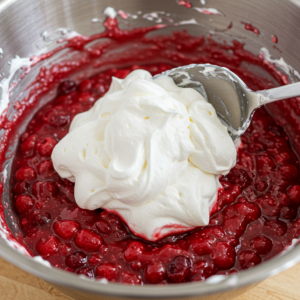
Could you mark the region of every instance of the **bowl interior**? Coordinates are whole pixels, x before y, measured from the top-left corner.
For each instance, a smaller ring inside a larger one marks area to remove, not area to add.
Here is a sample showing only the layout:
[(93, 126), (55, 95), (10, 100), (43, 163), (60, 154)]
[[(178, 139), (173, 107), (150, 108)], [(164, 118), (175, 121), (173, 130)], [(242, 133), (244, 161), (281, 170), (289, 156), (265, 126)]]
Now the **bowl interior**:
[[(256, 54), (260, 53), (262, 48), (268, 49), (268, 54), (280, 70), (288, 75), (290, 81), (299, 81), (300, 77), (296, 70), (300, 70), (300, 59), (299, 55), (300, 39), (295, 39), (300, 25), (300, 1), (285, 0), (245, 1), (224, 0), (190, 1), (193, 5), (192, 9), (180, 5), (174, 0), (161, 1), (157, 0), (149, 1), (129, 0), (125, 2), (116, 0), (88, 1), (73, 0), (59, 1), (8, 1), (0, 1), (0, 14), (1, 20), (0, 37), (0, 46), (3, 51), (0, 68), (0, 72), (7, 78), (10, 66), (6, 63), (16, 56), (23, 57), (49, 52), (57, 47), (57, 40), (67, 37), (74, 31), (84, 35), (91, 35), (103, 31), (104, 10), (108, 6), (114, 7), (117, 11), (121, 10), (129, 14), (129, 18), (125, 20), (119, 17), (121, 28), (148, 26), (155, 24), (166, 24), (171, 25), (150, 34), (166, 34), (176, 30), (185, 29), (194, 35), (211, 35), (214, 40), (225, 42), (230, 42), (235, 39), (244, 42), (246, 49)], [(254, 283), (289, 267), (300, 261), (299, 246), (294, 247), (280, 256), (258, 266), (235, 275), (221, 277), (201, 283), (189, 283), (178, 285), (154, 287), (150, 286), (138, 287), (123, 286), (119, 289), (119, 284), (105, 284), (89, 281), (57, 269), (51, 268), (23, 255), (19, 250), (15, 250), (15, 245), (9, 244), (5, 241), (3, 229), (0, 241), (0, 254), (6, 259), (27, 271), (56, 284), (101, 294), (125, 296), (158, 297), (172, 297), (201, 295), (216, 293)], [(17, 237), (19, 229), (14, 215), (10, 209), (9, 192), (9, 180), (11, 164), (16, 146), (15, 140), (19, 137), (32, 114), (53, 97), (50, 93), (36, 106), (31, 115), (26, 116), (23, 120), (23, 125), (13, 135), (2, 169), (1, 180), (5, 186), (2, 196), (2, 204), (5, 208), (5, 220), (12, 233)], [(63, 57), (64, 51), (48, 59), (43, 61), (32, 68), (30, 72), (14, 88), (10, 101), (12, 105), (29, 92), (24, 90), (35, 77), (42, 66), (60, 61)], [(260, 30), (260, 34), (256, 35), (253, 31), (245, 30), (245, 23), (250, 23)], [(215, 8), (221, 14), (206, 14), (200, 11), (204, 8)], [(16, 112), (11, 104), (8, 114), (8, 118), (12, 118)], [(272, 38), (275, 34), (278, 38), (278, 43), (274, 45)], [(287, 68), (280, 60), (281, 56), (291, 68)], [(12, 81), (19, 78), (22, 71), (18, 71)], [(0, 131), (0, 139), (4, 137), (5, 130)], [(86, 74), (91, 74), (95, 71), (86, 69)], [(76, 52), (67, 54), (76, 56)]]

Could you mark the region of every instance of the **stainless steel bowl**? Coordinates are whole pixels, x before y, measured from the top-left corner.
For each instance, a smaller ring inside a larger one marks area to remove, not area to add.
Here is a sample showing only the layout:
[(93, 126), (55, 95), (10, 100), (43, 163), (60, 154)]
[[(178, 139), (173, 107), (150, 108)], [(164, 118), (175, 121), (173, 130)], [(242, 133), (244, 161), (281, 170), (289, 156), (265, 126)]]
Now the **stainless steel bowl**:
[[(262, 47), (266, 47), (275, 58), (284, 57), (285, 61), (295, 69), (300, 71), (300, 38), (299, 34), (300, 22), (300, 0), (254, 0), (250, 1), (242, 0), (206, 0), (205, 7), (219, 9), (225, 16), (199, 14), (196, 10), (186, 8), (177, 4), (176, 0), (154, 0), (150, 1), (134, 0), (85, 0), (1, 0), (0, 5), (0, 46), (4, 52), (0, 61), (0, 73), (8, 74), (8, 61), (17, 55), (25, 57), (55, 48), (55, 40), (63, 35), (65, 31), (57, 28), (69, 28), (82, 34), (89, 35), (103, 30), (101, 23), (95, 21), (104, 19), (103, 10), (108, 6), (123, 10), (133, 14), (137, 14), (138, 18), (131, 20), (133, 26), (143, 26), (151, 24), (157, 20), (147, 20), (141, 16), (147, 13), (164, 11), (169, 13), (176, 22), (194, 19), (201, 25), (184, 25), (193, 34), (206, 34), (212, 30), (226, 28), (232, 20), (233, 25), (231, 30), (218, 34), (223, 39), (231, 40), (237, 38), (245, 41), (247, 49), (255, 53)], [(99, 295), (116, 298), (121, 297), (150, 298), (178, 298), (219, 299), (231, 299), (257, 283), (294, 265), (300, 261), (300, 246), (297, 245), (279, 256), (255, 267), (234, 275), (213, 277), (203, 283), (191, 283), (163, 286), (130, 286), (112, 283), (105, 284), (88, 280), (64, 271), (46, 266), (24, 255), (9, 245), (4, 239), (0, 239), (0, 255), (9, 262), (51, 283), (62, 291), (76, 299), (99, 299)], [(9, 210), (8, 192), (4, 191), (2, 199), (3, 204), (8, 207), (6, 211), (6, 220), (12, 231), (15, 232), (12, 215)], [(19, 94), (36, 73), (31, 71), (31, 76), (19, 83), (11, 100), (14, 101)], [(262, 31), (259, 36), (245, 30), (242, 22), (251, 22)], [(10, 149), (11, 156), (5, 164), (9, 176), (10, 166), (15, 147), (15, 142)], [(275, 33), (280, 41), (276, 45), (282, 52), (275, 49), (271, 37)], [(195, 7), (204, 7), (199, 0), (192, 0)], [(0, 139), (4, 132), (0, 131)], [(5, 177), (2, 172), (2, 182)], [(16, 132), (17, 138), (20, 132)]]

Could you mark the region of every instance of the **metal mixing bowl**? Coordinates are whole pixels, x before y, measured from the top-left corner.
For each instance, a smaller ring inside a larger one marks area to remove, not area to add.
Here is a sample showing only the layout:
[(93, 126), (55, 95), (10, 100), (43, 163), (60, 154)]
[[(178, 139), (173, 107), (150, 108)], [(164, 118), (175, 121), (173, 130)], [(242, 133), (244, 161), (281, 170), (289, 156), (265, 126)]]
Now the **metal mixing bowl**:
[[(262, 47), (266, 47), (275, 58), (284, 57), (285, 61), (295, 69), (300, 71), (300, 56), (299, 52), (300, 44), (299, 30), (300, 26), (300, 0), (254, 0), (250, 1), (242, 0), (206, 0), (206, 7), (215, 8), (222, 12), (226, 17), (199, 14), (196, 10), (186, 8), (177, 4), (176, 0), (154, 0), (150, 1), (134, 0), (50, 0), (1, 0), (0, 5), (0, 46), (4, 52), (0, 61), (0, 73), (8, 74), (8, 61), (17, 55), (21, 57), (27, 57), (33, 54), (46, 50), (53, 49), (56, 43), (50, 42), (65, 32), (57, 28), (69, 28), (82, 34), (89, 35), (103, 30), (102, 24), (94, 18), (104, 19), (102, 12), (108, 5), (134, 14), (140, 11), (140, 18), (128, 20), (135, 26), (143, 26), (151, 24), (157, 20), (149, 21), (141, 16), (147, 13), (166, 11), (176, 21), (195, 19), (200, 25), (191, 24), (184, 26), (193, 34), (206, 34), (213, 29), (225, 29), (232, 20), (234, 26), (228, 31), (221, 33), (223, 39), (231, 40), (236, 37), (246, 41), (246, 48), (255, 53)], [(105, 295), (109, 297), (166, 298), (231, 299), (257, 283), (290, 267), (300, 261), (300, 246), (297, 245), (279, 256), (255, 267), (234, 275), (213, 277), (205, 282), (162, 286), (133, 286), (111, 283), (105, 284), (88, 280), (64, 271), (46, 266), (22, 254), (10, 246), (4, 239), (0, 239), (0, 255), (9, 262), (51, 283), (62, 291), (76, 299), (99, 299), (99, 295)], [(4, 205), (9, 207), (6, 210), (6, 221), (14, 233), (9, 206), (8, 193), (4, 192), (2, 199)], [(260, 29), (261, 33), (258, 37), (252, 32), (246, 31), (241, 21), (251, 22)], [(29, 79), (21, 81), (14, 92), (14, 96), (23, 90)], [(275, 49), (271, 37), (275, 33), (278, 37), (279, 41), (276, 46), (281, 49), (282, 53)], [(203, 1), (196, 0), (191, 2), (198, 7), (202, 7)], [(11, 158), (7, 158), (7, 166), (8, 178)], [(12, 156), (15, 146), (10, 149)], [(32, 72), (32, 76), (37, 73)]]

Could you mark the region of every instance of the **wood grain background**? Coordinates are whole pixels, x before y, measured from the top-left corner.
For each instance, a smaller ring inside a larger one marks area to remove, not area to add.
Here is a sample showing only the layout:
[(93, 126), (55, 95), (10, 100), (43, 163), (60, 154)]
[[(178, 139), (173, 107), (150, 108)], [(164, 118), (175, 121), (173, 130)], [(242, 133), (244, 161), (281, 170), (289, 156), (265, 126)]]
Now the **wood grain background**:
[[(72, 298), (66, 296), (44, 281), (27, 273), (8, 263), (0, 258), (0, 300), (72, 300)], [(266, 280), (248, 292), (235, 298), (235, 300), (300, 300), (300, 264), (278, 275)]]

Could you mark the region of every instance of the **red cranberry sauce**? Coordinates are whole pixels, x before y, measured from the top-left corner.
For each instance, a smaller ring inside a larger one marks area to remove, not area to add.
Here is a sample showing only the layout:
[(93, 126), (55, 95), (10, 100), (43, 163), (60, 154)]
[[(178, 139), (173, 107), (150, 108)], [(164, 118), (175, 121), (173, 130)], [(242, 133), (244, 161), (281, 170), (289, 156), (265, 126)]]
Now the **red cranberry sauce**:
[[(11, 189), (11, 201), (21, 227), (24, 242), (33, 255), (40, 255), (54, 266), (92, 278), (103, 279), (131, 284), (161, 284), (194, 281), (202, 281), (215, 274), (228, 274), (252, 267), (280, 253), (300, 231), (299, 209), (300, 203), (300, 183), (298, 171), (298, 160), (291, 148), (289, 140), (284, 131), (266, 111), (263, 107), (256, 112), (250, 127), (242, 138), (242, 145), (238, 152), (237, 164), (228, 175), (220, 179), (224, 189), (220, 191), (216, 207), (212, 213), (209, 225), (184, 234), (170, 235), (153, 244), (133, 235), (123, 221), (116, 215), (100, 210), (90, 211), (79, 208), (74, 201), (74, 184), (61, 178), (54, 170), (50, 157), (54, 146), (66, 135), (71, 121), (76, 114), (88, 110), (98, 98), (108, 90), (112, 76), (123, 78), (134, 69), (143, 68), (155, 74), (179, 65), (204, 62), (226, 66), (243, 78), (249, 87), (255, 90), (274, 86), (271, 80), (264, 79), (244, 68), (242, 62), (252, 63), (263, 68), (271, 74), (280, 84), (284, 83), (285, 77), (281, 77), (272, 66), (243, 49), (242, 45), (235, 41), (232, 45), (217, 43), (210, 39), (192, 37), (185, 33), (176, 32), (173, 36), (151, 39), (155, 46), (148, 41), (150, 57), (156, 57), (156, 63), (150, 64), (146, 55), (137, 66), (133, 60), (130, 67), (109, 70), (77, 83), (67, 80), (59, 85), (56, 98), (37, 112), (28, 125), (20, 139), (12, 170)], [(278, 120), (288, 113), (292, 115), (291, 120), (296, 124), (298, 116), (294, 114), (295, 109), (288, 102), (284, 108), (274, 105), (270, 108), (277, 112)], [(293, 106), (299, 107), (298, 101), (294, 99)]]

